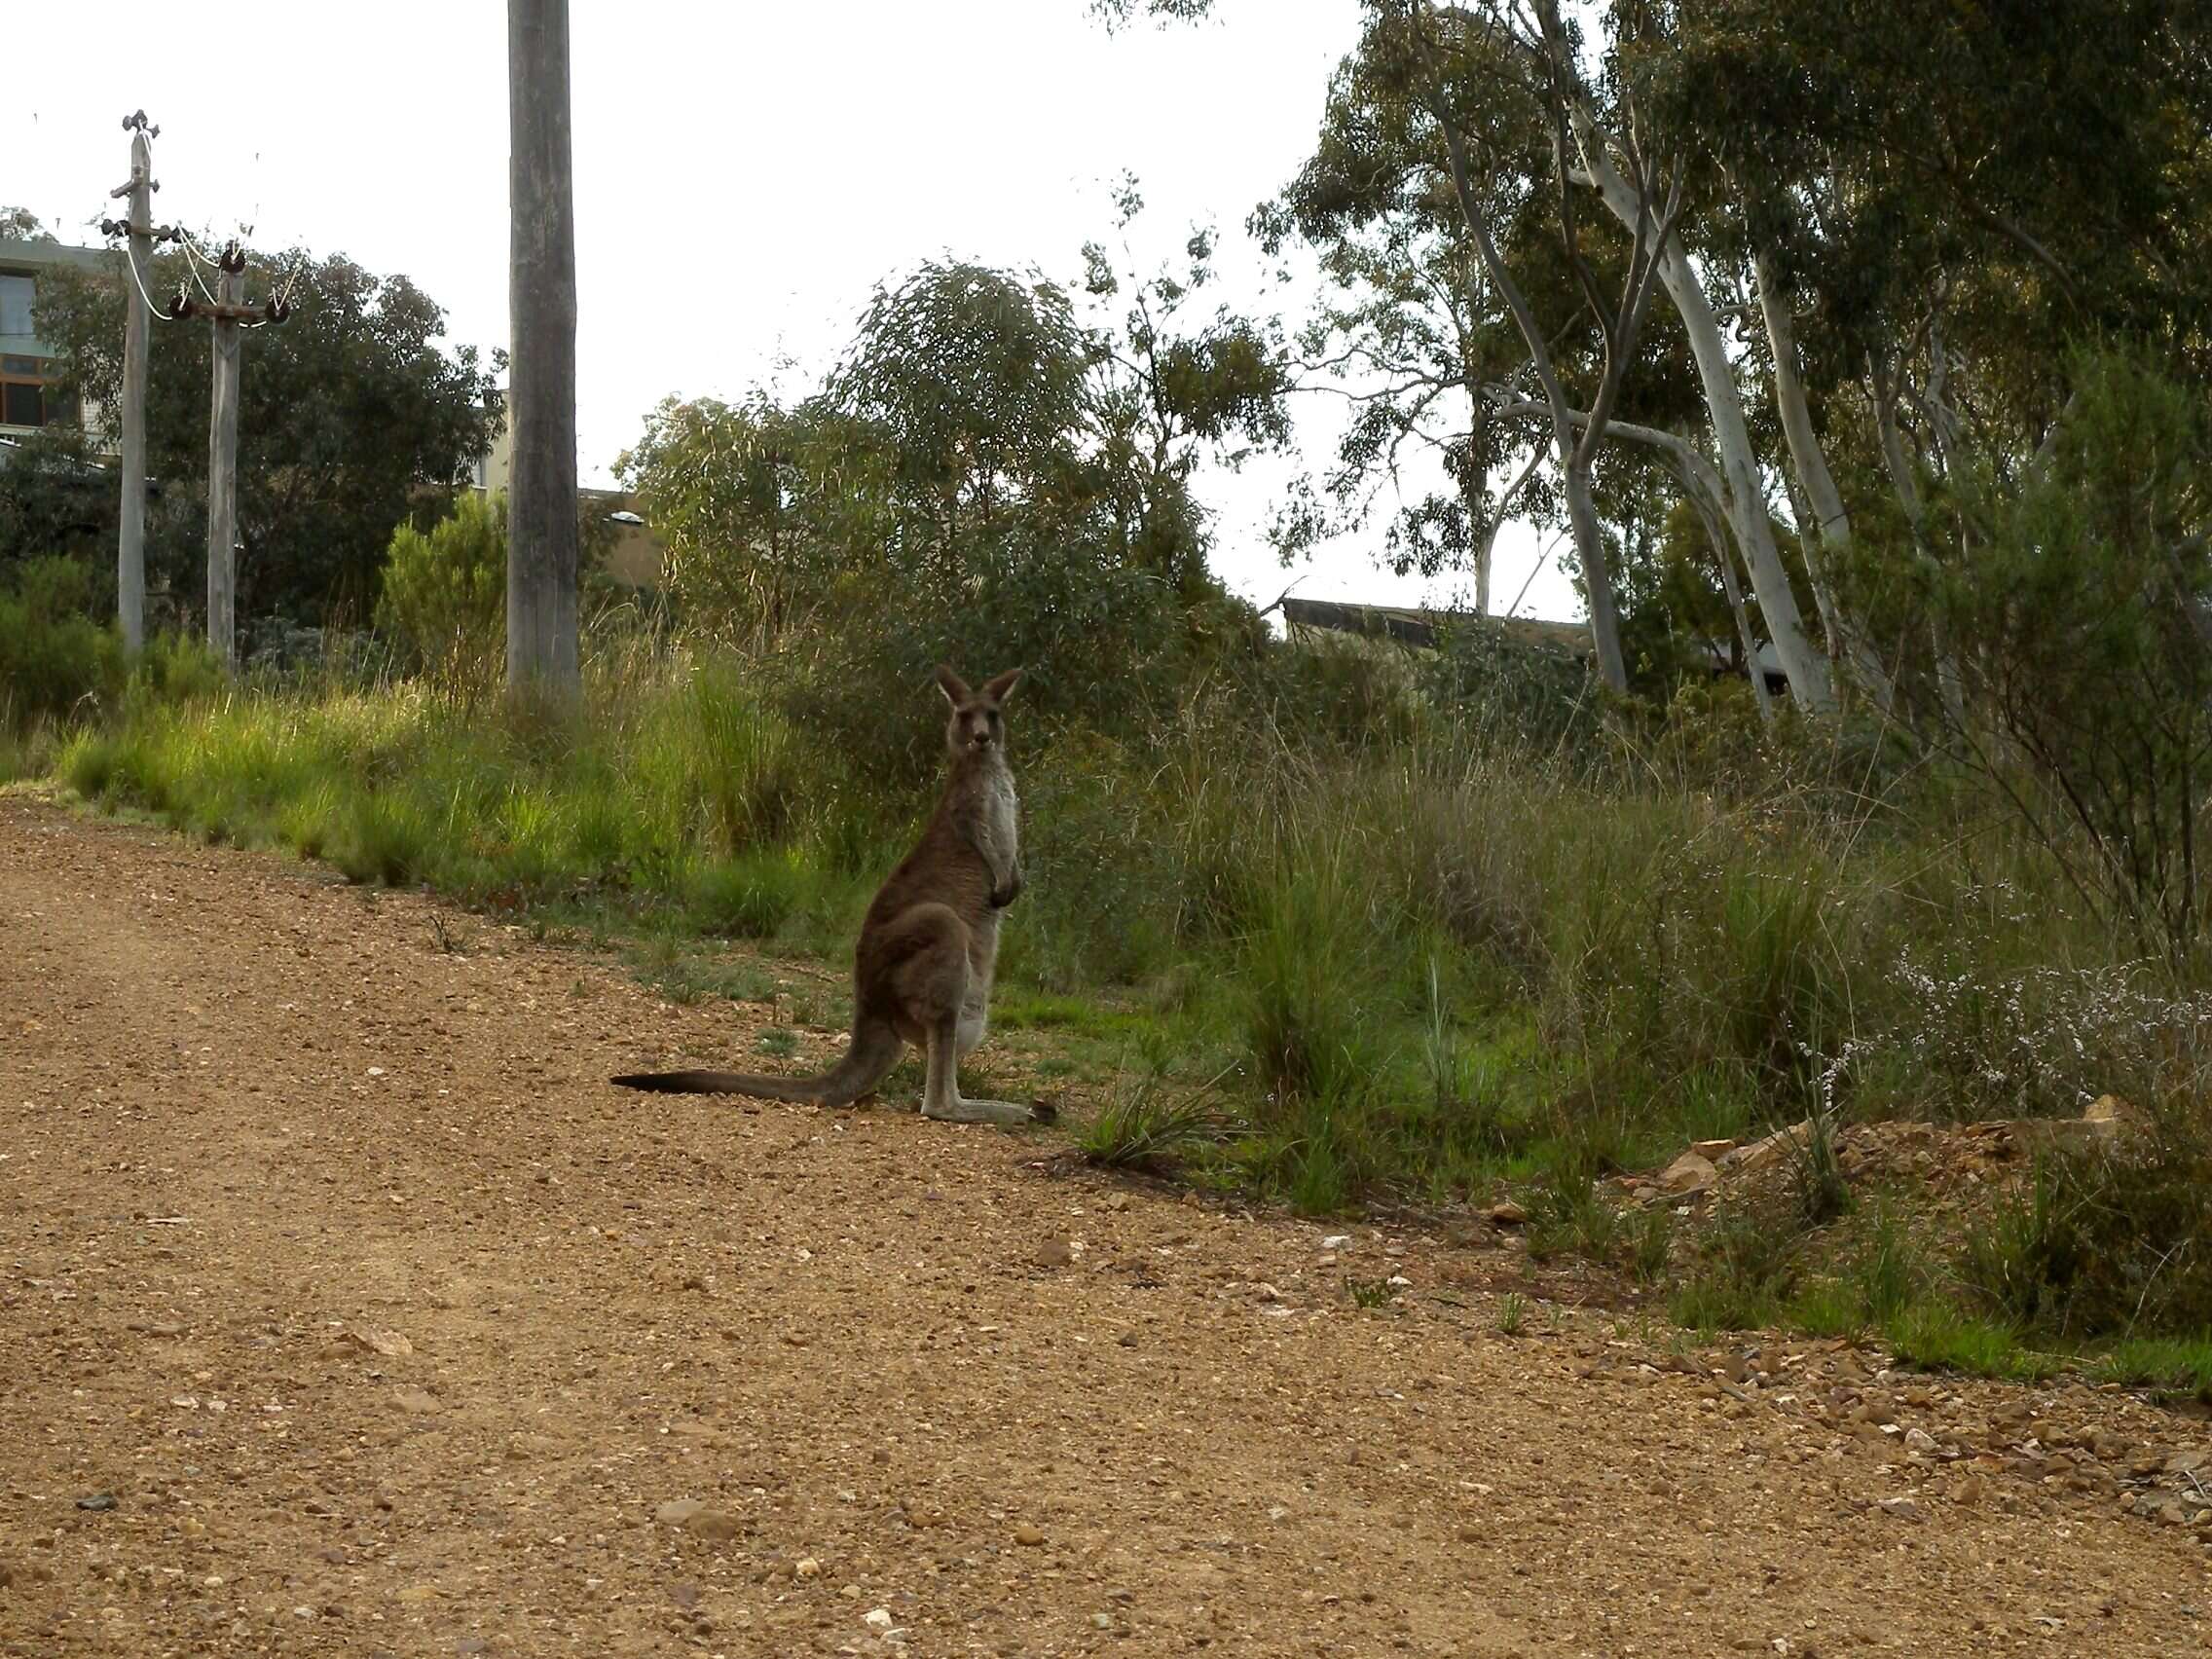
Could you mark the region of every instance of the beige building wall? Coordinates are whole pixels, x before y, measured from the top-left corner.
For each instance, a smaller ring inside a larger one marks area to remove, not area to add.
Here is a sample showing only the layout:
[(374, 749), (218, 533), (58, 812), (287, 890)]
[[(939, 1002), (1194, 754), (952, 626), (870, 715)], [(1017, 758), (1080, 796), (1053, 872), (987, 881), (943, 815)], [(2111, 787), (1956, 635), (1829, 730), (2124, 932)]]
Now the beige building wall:
[[(662, 579), (664, 546), (646, 525), (614, 525), (615, 535), (606, 558), (606, 570), (618, 581), (633, 587), (657, 587)], [(512, 472), (512, 442), (509, 427), (503, 420), (495, 430), (486, 454), (477, 458), (471, 483), (478, 492), (489, 496), (509, 490)], [(580, 493), (586, 510), (604, 515), (632, 509), (628, 498), (619, 492), (589, 490)]]

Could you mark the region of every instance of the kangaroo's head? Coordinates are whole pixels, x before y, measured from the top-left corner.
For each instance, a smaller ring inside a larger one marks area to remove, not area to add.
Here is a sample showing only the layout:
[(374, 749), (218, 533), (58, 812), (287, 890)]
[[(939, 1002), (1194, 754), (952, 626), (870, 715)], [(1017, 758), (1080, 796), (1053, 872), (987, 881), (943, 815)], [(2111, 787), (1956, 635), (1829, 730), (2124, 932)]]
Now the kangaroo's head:
[(1018, 668), (1000, 674), (974, 691), (948, 666), (939, 665), (936, 678), (951, 707), (946, 729), (947, 750), (956, 761), (969, 757), (985, 758), (1004, 751), (1005, 733), (1001, 706), (1023, 672)]

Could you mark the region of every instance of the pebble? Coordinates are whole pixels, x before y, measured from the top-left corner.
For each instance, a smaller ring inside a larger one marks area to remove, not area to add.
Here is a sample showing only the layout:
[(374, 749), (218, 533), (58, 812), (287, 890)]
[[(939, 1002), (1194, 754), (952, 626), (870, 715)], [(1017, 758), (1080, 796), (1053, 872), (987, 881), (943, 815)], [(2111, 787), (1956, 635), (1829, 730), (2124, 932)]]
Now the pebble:
[(1013, 1535), (1016, 1544), (1028, 1547), (1041, 1546), (1045, 1541), (1044, 1532), (1032, 1524), (1023, 1523), (1016, 1526)]
[(697, 1536), (713, 1541), (726, 1541), (738, 1537), (742, 1530), (741, 1523), (734, 1517), (724, 1512), (702, 1508), (686, 1518), (682, 1525), (685, 1530)]

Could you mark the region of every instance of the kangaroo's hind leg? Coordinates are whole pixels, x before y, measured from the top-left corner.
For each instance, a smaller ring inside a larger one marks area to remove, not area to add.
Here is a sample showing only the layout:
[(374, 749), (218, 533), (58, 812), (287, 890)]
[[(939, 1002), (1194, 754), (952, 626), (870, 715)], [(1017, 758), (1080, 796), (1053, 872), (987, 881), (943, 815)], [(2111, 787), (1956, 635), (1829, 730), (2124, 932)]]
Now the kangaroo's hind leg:
[(968, 926), (947, 906), (926, 903), (899, 917), (894, 936), (903, 952), (893, 974), (892, 987), (903, 1014), (903, 1035), (927, 1049), (923, 1116), (940, 1121), (1013, 1124), (1039, 1122), (1040, 1112), (1026, 1104), (962, 1098), (956, 1078), (959, 1060), (981, 1035), (981, 1009), (972, 1006)]
[(940, 1018), (929, 1034), (926, 1085), (922, 1110), (925, 1117), (949, 1122), (1017, 1124), (1040, 1121), (1040, 1113), (1032, 1106), (1012, 1102), (965, 1098), (958, 1092), (957, 1069), (960, 1052), (960, 1021), (957, 1013)]

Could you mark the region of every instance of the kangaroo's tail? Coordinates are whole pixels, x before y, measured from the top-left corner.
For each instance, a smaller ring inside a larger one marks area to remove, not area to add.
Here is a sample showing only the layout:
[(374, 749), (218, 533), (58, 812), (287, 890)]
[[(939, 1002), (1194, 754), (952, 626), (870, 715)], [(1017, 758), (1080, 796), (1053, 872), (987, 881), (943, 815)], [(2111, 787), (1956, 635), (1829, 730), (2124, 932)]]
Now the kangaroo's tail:
[(905, 1045), (889, 1024), (856, 1028), (846, 1054), (828, 1072), (816, 1078), (788, 1078), (702, 1069), (621, 1075), (609, 1080), (617, 1086), (652, 1092), (734, 1094), (780, 1101), (841, 1106), (870, 1092), (897, 1062)]

